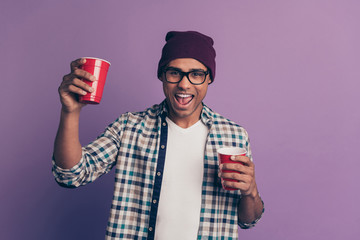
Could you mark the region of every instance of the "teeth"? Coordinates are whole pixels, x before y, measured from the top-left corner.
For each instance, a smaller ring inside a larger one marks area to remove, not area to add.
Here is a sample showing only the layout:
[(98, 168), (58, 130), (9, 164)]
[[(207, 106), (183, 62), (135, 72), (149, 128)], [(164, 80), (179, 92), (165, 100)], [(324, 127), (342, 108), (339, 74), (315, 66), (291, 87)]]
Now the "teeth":
[(179, 97), (186, 98), (188, 97), (191, 97), (193, 95), (185, 94), (175, 94)]

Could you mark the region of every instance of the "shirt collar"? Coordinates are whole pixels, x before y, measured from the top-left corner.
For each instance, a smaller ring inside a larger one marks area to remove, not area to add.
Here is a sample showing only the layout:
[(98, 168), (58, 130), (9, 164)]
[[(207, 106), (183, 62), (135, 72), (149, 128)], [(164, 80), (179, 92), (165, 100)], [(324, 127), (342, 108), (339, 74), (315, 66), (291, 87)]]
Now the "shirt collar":
[(211, 126), (213, 122), (214, 117), (214, 113), (209, 107), (204, 104), (203, 103), (203, 107), (201, 115), (201, 119), (205, 125)]
[[(214, 112), (208, 107), (203, 103), (203, 108), (200, 117), (202, 121), (205, 125), (210, 126), (212, 125), (214, 116)], [(165, 98), (161, 103), (160, 103), (159, 114), (164, 121), (167, 116), (168, 116), (168, 106)]]

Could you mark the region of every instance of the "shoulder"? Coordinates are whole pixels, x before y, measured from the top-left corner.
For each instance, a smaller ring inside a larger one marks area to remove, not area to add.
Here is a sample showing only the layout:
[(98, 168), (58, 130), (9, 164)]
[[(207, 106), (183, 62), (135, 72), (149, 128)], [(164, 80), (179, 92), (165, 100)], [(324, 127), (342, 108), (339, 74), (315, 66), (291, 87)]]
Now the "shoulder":
[(248, 135), (247, 132), (244, 127), (220, 114), (220, 113), (214, 111), (208, 107), (204, 105), (203, 113), (208, 117), (214, 128), (215, 129), (219, 132), (233, 132), (239, 133), (242, 135)]
[(157, 120), (161, 113), (163, 108), (161, 104), (156, 104), (142, 111), (134, 112), (127, 112), (119, 116), (114, 123), (124, 125), (132, 125), (132, 126), (144, 123), (148, 124), (157, 121)]
[(142, 121), (145, 119), (149, 120), (154, 119), (156, 119), (161, 115), (162, 111), (163, 108), (161, 104), (156, 104), (148, 108), (143, 111), (135, 112), (130, 112), (126, 113), (128, 117), (128, 119), (135, 122)]
[(209, 108), (208, 106), (204, 105), (203, 110), (203, 115), (213, 123), (218, 125), (228, 125), (241, 128), (243, 127), (241, 126), (235, 122), (225, 117), (219, 113)]

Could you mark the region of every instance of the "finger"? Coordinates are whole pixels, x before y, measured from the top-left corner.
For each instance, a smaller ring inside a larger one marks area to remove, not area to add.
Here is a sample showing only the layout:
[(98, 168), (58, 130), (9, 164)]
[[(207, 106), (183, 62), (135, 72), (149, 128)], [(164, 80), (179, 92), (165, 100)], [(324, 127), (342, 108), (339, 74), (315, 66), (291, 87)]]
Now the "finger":
[(247, 193), (250, 189), (250, 184), (242, 182), (236, 182), (223, 180), (225, 181), (222, 182), (223, 186), (236, 189), (240, 190), (242, 192)]
[(219, 174), (219, 177), (222, 179), (228, 179), (244, 182), (248, 182), (249, 184), (252, 180), (252, 177), (249, 175), (242, 174), (238, 173), (233, 173), (235, 172), (230, 173), (226, 172), (227, 173), (223, 173)]
[(88, 92), (74, 85), (69, 85), (68, 88), (68, 92), (73, 93), (80, 95), (86, 95), (87, 93)]
[(89, 85), (79, 79), (75, 78), (73, 79), (67, 80), (65, 79), (60, 86), (58, 90), (61, 95), (69, 93), (74, 93), (78, 94), (83, 95), (87, 94), (88, 92), (92, 92), (93, 90)]
[[(88, 85), (88, 84), (81, 80), (77, 78), (76, 77), (75, 79), (73, 74), (69, 74), (69, 75), (64, 76), (64, 79), (58, 90), (60, 94), (64, 93), (71, 92), (83, 95), (87, 94), (89, 91), (90, 93), (94, 91), (94, 89)], [(69, 87), (73, 85), (76, 88), (72, 87)]]
[(86, 83), (83, 81), (77, 78), (74, 78), (71, 83), (72, 84), (81, 89), (87, 91), (85, 92), (90, 92), (90, 93), (94, 91), (94, 89)]
[(82, 78), (86, 80), (92, 81), (96, 81), (96, 77), (88, 72), (84, 70), (80, 69), (75, 69), (77, 70), (74, 70), (73, 74), (79, 78)]
[(96, 80), (96, 77), (85, 71), (80, 69), (76, 70), (74, 71), (76, 72), (68, 74), (63, 77), (63, 82), (72, 82), (74, 79), (79, 78), (87, 80), (92, 81)]
[(237, 161), (249, 166), (253, 164), (249, 157), (245, 156), (232, 155), (230, 159), (234, 161)]
[(226, 171), (235, 171), (244, 174), (253, 175), (254, 170), (253, 168), (242, 164), (236, 163), (224, 163), (226, 164), (222, 164), (221, 171), (221, 172)]
[(72, 73), (68, 74), (63, 76), (63, 82), (65, 82), (69, 81), (74, 77)]
[(81, 58), (77, 59), (71, 62), (70, 66), (71, 70), (72, 73), (75, 69), (77, 69), (78, 68), (86, 62), (86, 59), (84, 58)]

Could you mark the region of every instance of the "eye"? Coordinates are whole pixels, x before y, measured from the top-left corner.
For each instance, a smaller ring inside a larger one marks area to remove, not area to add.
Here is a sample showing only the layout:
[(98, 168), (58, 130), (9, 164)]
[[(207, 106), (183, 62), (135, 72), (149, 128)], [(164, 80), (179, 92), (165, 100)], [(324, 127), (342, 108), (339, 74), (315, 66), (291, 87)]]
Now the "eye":
[(172, 76), (179, 76), (180, 75), (179, 71), (175, 70), (168, 70), (167, 73), (168, 74)]
[(204, 77), (205, 75), (205, 73), (201, 71), (193, 71), (195, 72), (191, 72), (191, 76), (194, 77)]

